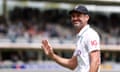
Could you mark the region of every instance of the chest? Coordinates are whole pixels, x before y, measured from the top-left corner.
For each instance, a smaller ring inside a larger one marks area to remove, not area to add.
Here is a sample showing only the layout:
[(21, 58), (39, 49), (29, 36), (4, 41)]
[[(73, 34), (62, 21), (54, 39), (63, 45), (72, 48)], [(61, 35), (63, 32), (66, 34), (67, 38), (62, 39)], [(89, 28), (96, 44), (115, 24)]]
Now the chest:
[(84, 53), (88, 52), (87, 45), (87, 40), (85, 39), (88, 39), (84, 36), (81, 36), (77, 38), (76, 45), (77, 50), (83, 54)]

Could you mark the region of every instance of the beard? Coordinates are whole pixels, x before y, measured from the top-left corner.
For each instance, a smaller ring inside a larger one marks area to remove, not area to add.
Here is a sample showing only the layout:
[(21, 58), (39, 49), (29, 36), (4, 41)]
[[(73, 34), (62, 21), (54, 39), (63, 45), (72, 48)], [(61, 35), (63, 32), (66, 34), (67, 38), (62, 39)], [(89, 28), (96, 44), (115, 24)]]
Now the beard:
[(77, 24), (73, 24), (75, 28), (76, 29), (80, 29), (81, 25), (81, 23), (75, 23)]
[(74, 23), (73, 26), (74, 24), (74, 28), (77, 34), (78, 32), (79, 34), (79, 32), (81, 29), (82, 28), (82, 24), (80, 23)]

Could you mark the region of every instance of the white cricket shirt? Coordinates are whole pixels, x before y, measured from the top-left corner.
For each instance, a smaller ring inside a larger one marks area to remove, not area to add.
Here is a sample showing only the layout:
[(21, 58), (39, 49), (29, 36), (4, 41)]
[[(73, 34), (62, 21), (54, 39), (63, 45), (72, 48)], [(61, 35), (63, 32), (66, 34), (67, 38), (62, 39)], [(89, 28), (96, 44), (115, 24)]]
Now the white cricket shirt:
[(77, 56), (78, 64), (77, 69), (76, 67), (75, 72), (89, 72), (90, 64), (89, 53), (92, 51), (96, 50), (100, 50), (100, 41), (99, 36), (96, 31), (92, 29), (89, 25), (86, 25), (77, 35), (77, 39), (76, 48), (74, 52), (73, 56)]

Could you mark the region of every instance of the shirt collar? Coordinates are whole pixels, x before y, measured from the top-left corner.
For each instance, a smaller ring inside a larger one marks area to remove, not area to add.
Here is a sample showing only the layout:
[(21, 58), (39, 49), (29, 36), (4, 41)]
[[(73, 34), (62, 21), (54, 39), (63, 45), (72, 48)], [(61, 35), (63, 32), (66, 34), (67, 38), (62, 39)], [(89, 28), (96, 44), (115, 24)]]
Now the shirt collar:
[(77, 35), (78, 38), (80, 36), (91, 26), (87, 25), (86, 26), (85, 25)]

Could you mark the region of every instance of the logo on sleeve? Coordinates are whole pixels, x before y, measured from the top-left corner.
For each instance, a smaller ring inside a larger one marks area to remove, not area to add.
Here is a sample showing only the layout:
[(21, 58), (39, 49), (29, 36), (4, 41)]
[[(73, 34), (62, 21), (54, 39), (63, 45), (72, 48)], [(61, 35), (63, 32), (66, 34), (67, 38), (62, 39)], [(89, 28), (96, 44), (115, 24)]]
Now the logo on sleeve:
[(97, 41), (96, 40), (92, 40), (91, 43), (92, 46), (97, 46)]

